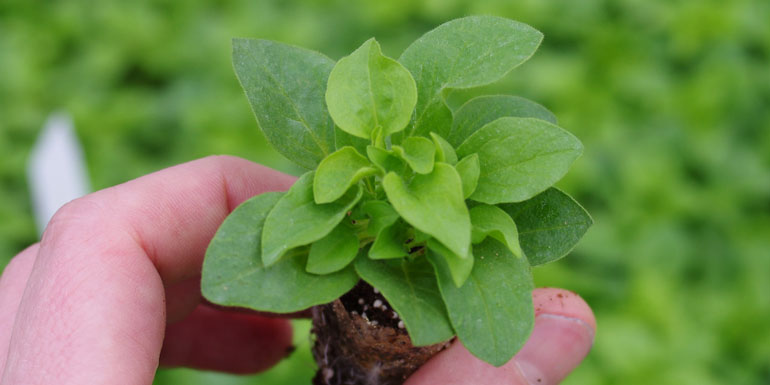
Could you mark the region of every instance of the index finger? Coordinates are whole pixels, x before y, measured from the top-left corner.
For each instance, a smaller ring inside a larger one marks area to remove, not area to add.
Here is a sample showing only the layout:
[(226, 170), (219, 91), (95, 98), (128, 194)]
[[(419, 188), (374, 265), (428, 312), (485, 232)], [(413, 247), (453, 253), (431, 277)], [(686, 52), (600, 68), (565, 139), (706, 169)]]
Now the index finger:
[(292, 184), (293, 178), (245, 160), (232, 157), (210, 157), (170, 168), (90, 195), (72, 202), (59, 211), (46, 230), (18, 311), (3, 376), (3, 383), (151, 383), (157, 365), (165, 328), (165, 287), (198, 275), (206, 246), (221, 222), (234, 207), (247, 198), (268, 191), (284, 190)]
[(166, 169), (93, 194), (86, 205), (105, 210), (110, 214), (96, 220), (107, 220), (120, 226), (131, 235), (155, 265), (164, 283), (168, 286), (199, 274), (206, 247), (224, 218), (237, 206), (248, 198), (266, 192), (287, 190), (294, 181), (293, 177), (243, 159), (227, 156), (213, 156)]

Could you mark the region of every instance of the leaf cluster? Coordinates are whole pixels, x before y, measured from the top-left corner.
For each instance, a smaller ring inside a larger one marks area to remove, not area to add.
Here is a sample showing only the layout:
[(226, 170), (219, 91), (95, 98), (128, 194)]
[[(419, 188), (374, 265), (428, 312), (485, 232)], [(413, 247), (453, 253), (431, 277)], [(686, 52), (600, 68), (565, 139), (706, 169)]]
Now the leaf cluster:
[(362, 279), (380, 290), (400, 316), (416, 346), (437, 343), (456, 335), (472, 353), (495, 366), (507, 362), (526, 341), (534, 322), (531, 267), (553, 261), (569, 252), (593, 221), (570, 196), (553, 187), (583, 150), (580, 141), (563, 129), (543, 106), (519, 97), (496, 95), (479, 97), (452, 111), (444, 101), (449, 90), (482, 86), (497, 80), (533, 55), (543, 35), (525, 24), (497, 17), (477, 16), (447, 22), (415, 41), (397, 60), (384, 55), (373, 38), (337, 63), (319, 53), (271, 41), (240, 39), (234, 40), (233, 64), (263, 133), (279, 152), (309, 170), (285, 193), (265, 193), (243, 203), (224, 221), (207, 250), (202, 279), (203, 294), (214, 303), (273, 312), (291, 312), (335, 300)]

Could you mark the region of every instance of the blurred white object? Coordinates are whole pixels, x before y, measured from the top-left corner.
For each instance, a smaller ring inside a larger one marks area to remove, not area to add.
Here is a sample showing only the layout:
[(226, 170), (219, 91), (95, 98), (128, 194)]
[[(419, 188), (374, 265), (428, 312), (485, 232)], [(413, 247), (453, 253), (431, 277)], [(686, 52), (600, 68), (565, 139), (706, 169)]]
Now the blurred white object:
[(58, 113), (50, 115), (33, 149), (28, 162), (27, 173), (35, 217), (40, 235), (55, 212), (66, 203), (88, 193), (90, 189), (82, 150), (75, 134), (71, 118), (66, 113)]

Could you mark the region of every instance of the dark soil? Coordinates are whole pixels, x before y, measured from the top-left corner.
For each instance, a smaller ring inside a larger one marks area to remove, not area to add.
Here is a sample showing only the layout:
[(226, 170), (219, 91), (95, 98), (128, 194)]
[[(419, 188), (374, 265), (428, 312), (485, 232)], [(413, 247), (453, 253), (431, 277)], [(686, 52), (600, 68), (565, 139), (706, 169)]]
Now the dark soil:
[(399, 326), (400, 319), (397, 313), (393, 311), (386, 299), (380, 293), (361, 280), (354, 288), (340, 298), (343, 305), (351, 314), (356, 314), (369, 321), (375, 326), (383, 326), (396, 329), (406, 334), (406, 330), (403, 327), (403, 323)]
[(401, 321), (381, 294), (377, 293), (371, 286), (362, 281), (349, 292), (339, 299), (331, 303), (313, 308), (313, 331), (315, 338), (313, 353), (319, 368), (313, 381), (314, 385), (392, 385), (401, 384), (416, 370), (431, 357), (448, 346), (450, 341), (429, 346), (414, 347)]

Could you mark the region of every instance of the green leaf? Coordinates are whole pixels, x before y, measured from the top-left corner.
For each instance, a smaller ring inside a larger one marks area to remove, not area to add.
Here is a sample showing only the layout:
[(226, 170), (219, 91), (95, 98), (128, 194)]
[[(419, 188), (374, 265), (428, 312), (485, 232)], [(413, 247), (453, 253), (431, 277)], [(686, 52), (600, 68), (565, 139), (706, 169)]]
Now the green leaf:
[(385, 172), (394, 172), (398, 174), (403, 174), (406, 170), (407, 165), (401, 158), (397, 156), (391, 151), (370, 145), (366, 147), (367, 155), (371, 162)]
[(458, 288), (452, 281), (449, 269), (442, 258), (429, 257), (436, 269), (440, 288), (453, 327), (464, 346), (475, 356), (495, 366), (500, 366), (509, 361), (527, 340), (534, 326), (534, 312), (532, 300), (532, 293), (534, 286), (530, 269), (526, 258), (515, 258), (505, 246), (492, 239), (488, 239), (474, 248), (475, 262), (470, 276), (463, 286)]
[(411, 73), (417, 83), (418, 97), (414, 126), (405, 136), (426, 136), (432, 131), (446, 138), (452, 122), (451, 113), (444, 102), (443, 93), (446, 89), (476, 87), (494, 82), (525, 61), (535, 52), (542, 39), (542, 34), (528, 25), (504, 18), (489, 16), (471, 16), (448, 22), (427, 33), (410, 45), (398, 59)]
[(457, 163), (458, 159), (455, 151), (452, 145), (441, 136), (431, 131), (430, 135), (433, 140), (436, 147), (436, 161), (444, 162), (453, 165)]
[(411, 244), (417, 244), (426, 242), (431, 239), (430, 235), (421, 231), (417, 229), (413, 228), (413, 233), (414, 231), (413, 238)]
[(491, 204), (523, 201), (545, 190), (564, 176), (573, 162), (582, 152), (582, 145), (578, 139), (564, 129), (542, 120), (530, 118), (503, 117), (484, 126), (468, 138), (457, 150), (459, 157), (475, 153), (479, 154), (480, 168), (478, 186), (470, 198), (476, 201)]
[(341, 270), (354, 260), (358, 252), (359, 246), (359, 240), (353, 229), (343, 223), (337, 226), (327, 235), (311, 245), (306, 268), (307, 272), (315, 274), (329, 274)]
[(485, 125), (502, 117), (510, 117), (535, 118), (547, 121), (555, 125), (557, 121), (555, 115), (539, 104), (521, 97), (506, 95), (486, 95), (474, 98), (465, 103), (455, 112), (452, 126), (447, 138), (452, 145), (459, 146), (465, 139)]
[(500, 205), (513, 219), (518, 227), (521, 246), (531, 265), (541, 265), (561, 258), (570, 252), (593, 223), (592, 219), (586, 210), (567, 194), (555, 188), (551, 188), (524, 202)]
[(366, 140), (349, 134), (343, 131), (338, 127), (335, 126), (335, 139), (336, 149), (340, 149), (346, 146), (350, 146), (355, 148), (360, 154), (366, 153), (366, 148), (371, 142), (370, 140)]
[(379, 290), (404, 322), (410, 337), (415, 346), (424, 346), (446, 341), (454, 336), (437, 284), (436, 275), (428, 261), (424, 258), (418, 258), (411, 262), (407, 259), (375, 261), (364, 257), (358, 257), (355, 263), (355, 268), (359, 276), (365, 281)]
[(380, 230), (369, 251), (368, 256), (372, 259), (392, 259), (404, 257), (408, 256), (408, 251), (405, 249), (404, 244), (407, 238), (407, 227), (402, 221), (396, 221)]
[(416, 86), (409, 72), (398, 62), (381, 54), (380, 46), (374, 39), (370, 39), (350, 55), (339, 60), (329, 76), (326, 100), (330, 113), (337, 125), (344, 131), (352, 135), (367, 139), (372, 139), (372, 133), (377, 127), (381, 127), (383, 137), (404, 129), (410, 119), (417, 100)]
[[(400, 143), (404, 137), (413, 137), (417, 136), (426, 137), (432, 132), (440, 133), (445, 136), (452, 124), (453, 118), (452, 113), (446, 104), (443, 97), (444, 92), (440, 92), (430, 104), (424, 107), (425, 109), (419, 116), (419, 121), (414, 121), (410, 128), (394, 135), (393, 143)], [(415, 114), (415, 119), (418, 117)]]
[(324, 100), (327, 79), (334, 65), (334, 61), (321, 54), (310, 50), (265, 40), (233, 39), (233, 63), (236, 74), (247, 96), (258, 123), (267, 139), (277, 151), (299, 165), (308, 169), (314, 169), (320, 161), (335, 149), (334, 123), (328, 113)]
[(439, 242), (434, 239), (430, 239), (427, 243), (428, 249), (434, 254), (432, 258), (442, 258), (447, 266), (453, 282), (458, 287), (462, 286), (469, 276), (473, 268), (474, 260), (472, 253), (462, 257), (455, 254)]
[(401, 157), (410, 167), (414, 172), (422, 174), (428, 174), (433, 170), (436, 148), (434, 143), (429, 139), (421, 137), (411, 137), (405, 139), (400, 146), (396, 145), (392, 146), (393, 152)]
[(401, 177), (393, 173), (388, 173), (383, 180), (383, 186), (389, 201), (404, 220), (416, 228), (434, 237), (457, 255), (467, 255), (469, 251), (471, 227), (469, 214), (462, 195), (462, 184), (459, 176), (453, 167), (444, 163), (437, 163), (432, 173), (426, 175), (416, 174), (407, 186)]
[(392, 225), (399, 217), (398, 213), (394, 210), (392, 206), (384, 201), (372, 200), (366, 202), (361, 205), (362, 210), (370, 219), (367, 229), (367, 233), (371, 236), (377, 236), (384, 227)]
[(464, 198), (468, 198), (473, 194), (477, 187), (480, 173), (480, 164), (478, 155), (474, 153), (465, 157), (454, 166), (461, 179)]
[(313, 180), (313, 189), (315, 202), (320, 204), (333, 202), (341, 197), (348, 189), (362, 178), (376, 173), (378, 170), (372, 166), (368, 159), (360, 154), (352, 147), (346, 146), (326, 157), (319, 165)]
[(321, 276), (307, 273), (304, 269), (305, 255), (287, 256), (269, 268), (264, 267), (260, 253), (263, 224), (268, 214), (284, 193), (272, 192), (253, 197), (240, 205), (227, 217), (216, 233), (207, 250), (202, 270), (201, 289), (204, 297), (213, 303), (225, 306), (236, 306), (262, 311), (285, 313), (300, 311), (316, 305), (330, 302), (351, 289), (359, 280), (352, 266), (341, 271)]
[(513, 255), (517, 257), (522, 257), (522, 251), (519, 242), (519, 237), (516, 225), (511, 217), (503, 210), (496, 206), (481, 204), (470, 209), (470, 214), (472, 226), (472, 243), (477, 244), (482, 242), (488, 236), (493, 238), (506, 245)]
[(313, 196), (313, 172), (308, 172), (301, 176), (270, 212), (266, 218), (262, 238), (262, 259), (265, 266), (269, 266), (276, 262), (286, 251), (295, 247), (305, 245), (323, 238), (337, 226), (348, 212), (362, 196), (362, 190), (359, 184), (350, 189), (339, 199), (331, 203), (323, 204), (315, 204)]

